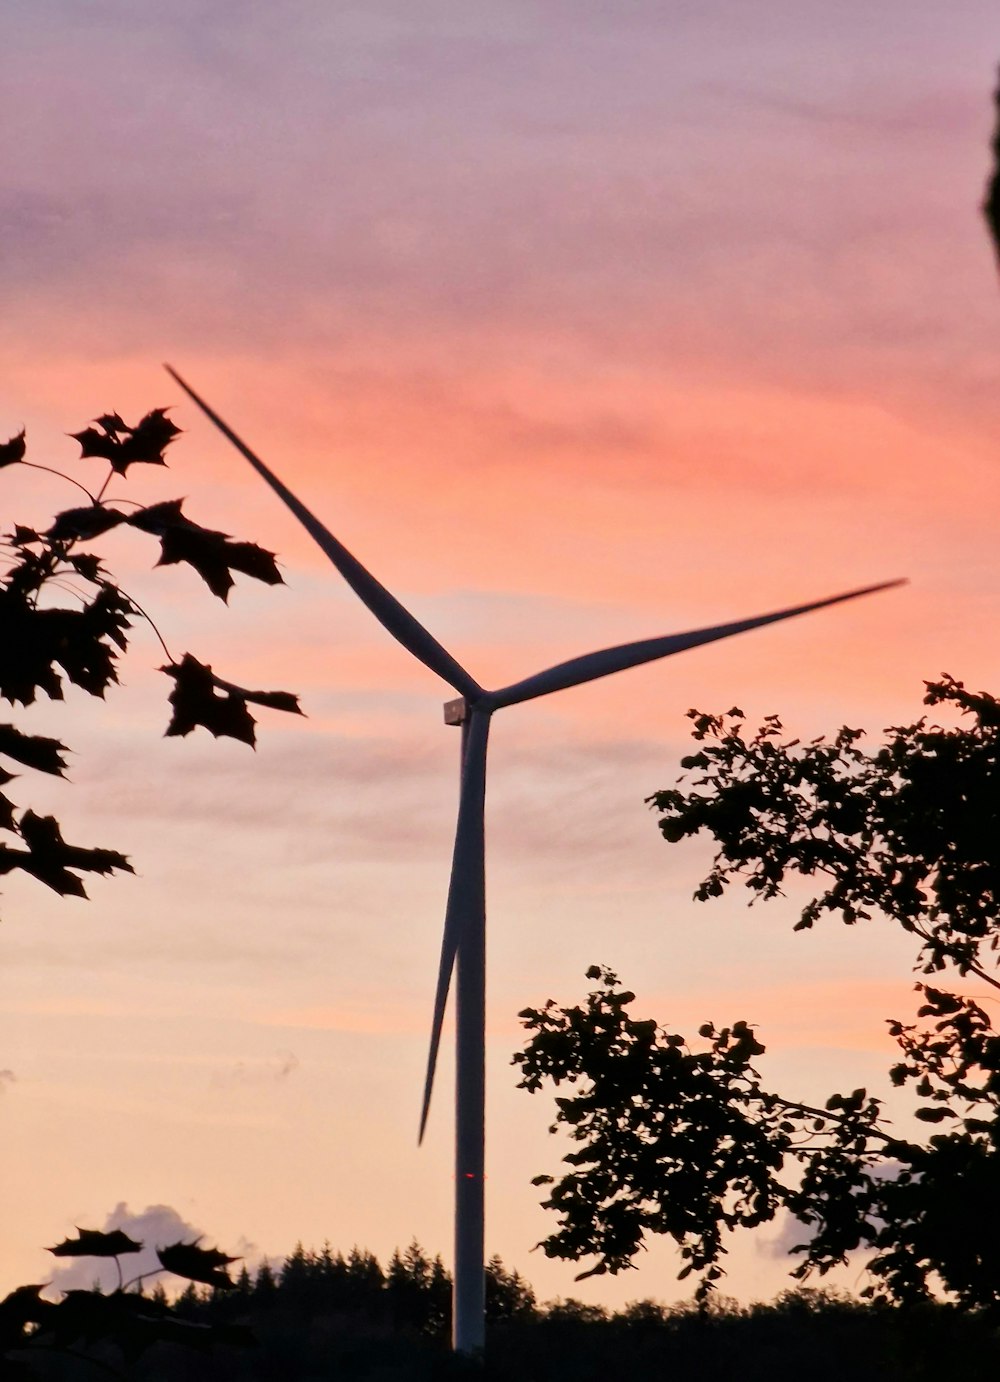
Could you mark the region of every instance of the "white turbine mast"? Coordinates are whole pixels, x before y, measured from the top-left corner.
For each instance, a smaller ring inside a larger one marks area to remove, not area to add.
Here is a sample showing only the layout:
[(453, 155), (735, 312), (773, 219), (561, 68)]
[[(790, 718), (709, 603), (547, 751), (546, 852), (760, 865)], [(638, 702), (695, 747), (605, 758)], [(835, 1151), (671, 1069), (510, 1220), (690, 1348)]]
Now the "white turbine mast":
[(456, 1069), (455, 1216), (452, 1343), (456, 1352), (479, 1354), (484, 1346), (485, 944), (485, 865), (484, 813), (488, 730), (495, 711), (763, 626), (906, 583), (893, 580), (730, 623), (606, 648), (569, 660), (499, 690), (485, 690), (393, 595), (352, 555), (169, 364), (167, 372), (285, 503), (378, 621), (408, 651), (460, 694), (445, 705), (445, 723), (461, 726), (461, 776), (458, 815), (419, 1128), (422, 1140), (428, 1116), (443, 1023), (453, 968), (456, 972)]

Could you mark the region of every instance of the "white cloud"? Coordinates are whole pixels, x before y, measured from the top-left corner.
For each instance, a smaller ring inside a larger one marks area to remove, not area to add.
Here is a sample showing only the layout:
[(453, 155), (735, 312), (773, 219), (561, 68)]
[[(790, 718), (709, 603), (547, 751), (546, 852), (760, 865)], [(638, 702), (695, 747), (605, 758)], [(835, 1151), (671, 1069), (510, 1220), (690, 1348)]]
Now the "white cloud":
[[(787, 1212), (777, 1218), (777, 1233), (772, 1238), (760, 1233), (755, 1240), (755, 1246), (761, 1256), (773, 1259), (790, 1257), (801, 1262), (802, 1254), (792, 1254), (793, 1248), (810, 1240), (813, 1229)], [(895, 1159), (888, 1159), (884, 1162), (871, 1168), (871, 1175), (874, 1180), (895, 1180), (903, 1169), (903, 1163)], [(849, 1258), (854, 1259), (860, 1254), (869, 1254), (870, 1248), (860, 1248), (848, 1254)]]

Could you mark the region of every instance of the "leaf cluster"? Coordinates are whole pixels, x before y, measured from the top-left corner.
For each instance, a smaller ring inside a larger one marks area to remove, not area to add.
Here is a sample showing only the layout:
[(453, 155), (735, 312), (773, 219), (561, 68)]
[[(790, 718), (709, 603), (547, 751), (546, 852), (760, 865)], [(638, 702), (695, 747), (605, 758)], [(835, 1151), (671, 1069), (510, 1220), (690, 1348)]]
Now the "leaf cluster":
[[(192, 567), (219, 598), (227, 600), (235, 571), (271, 585), (282, 582), (272, 553), (191, 521), (183, 512), (181, 499), (143, 506), (105, 496), (110, 481), (138, 463), (165, 466), (164, 451), (180, 431), (162, 409), (155, 409), (131, 427), (116, 413), (105, 414), (73, 437), (81, 444), (81, 462), (96, 458), (110, 465), (102, 487), (95, 491), (72, 477), (52, 472), (84, 492), (90, 502), (60, 511), (46, 529), (18, 524), (0, 540), (4, 569), (0, 575), (0, 699), (27, 709), (41, 696), (62, 701), (67, 684), (100, 699), (118, 682), (118, 666), (137, 621), (147, 622), (169, 655), (165, 670), (173, 681), (168, 735), (186, 735), (200, 725), (213, 734), (255, 744), (255, 723), (250, 704), (300, 714), (297, 698), (288, 693), (254, 691), (223, 680), (189, 653), (175, 660), (146, 612), (121, 588), (91, 546), (114, 529), (127, 528), (159, 539), (159, 566), (183, 562)], [(64, 777), (67, 748), (55, 739), (29, 734), (13, 723), (0, 724), (0, 831), (11, 838), (0, 842), (0, 875), (21, 870), (63, 895), (87, 896), (80, 875), (132, 871), (126, 857), (112, 850), (83, 848), (64, 842), (58, 821), (27, 810), (19, 812), (5, 792), (19, 767)], [(47, 471), (51, 468), (28, 460), (24, 430), (0, 445), (0, 470), (27, 467)]]
[(965, 718), (960, 726), (942, 727), (923, 718), (911, 725), (886, 729), (884, 742), (868, 753), (859, 745), (863, 731), (844, 727), (831, 739), (781, 742), (782, 722), (772, 715), (753, 734), (745, 734), (742, 713), (737, 708), (722, 716), (689, 711), (701, 749), (681, 760), (686, 772), (676, 787), (656, 793), (648, 800), (659, 813), (659, 828), (669, 843), (706, 832), (717, 845), (713, 866), (694, 894), (698, 901), (718, 896), (739, 879), (758, 899), (779, 896), (788, 877), (805, 878), (817, 891), (803, 908), (796, 929), (809, 929), (827, 912), (852, 925), (877, 914), (890, 919), (918, 940), (917, 965), (928, 976), (951, 965), (994, 985), (992, 954), (998, 945), (997, 901), (1000, 896), (1000, 701), (986, 692), (970, 693), (962, 683), (948, 676), (926, 684), (925, 705), (946, 705)]
[[(48, 1250), (56, 1257), (113, 1259), (118, 1267), (119, 1288), (109, 1293), (74, 1289), (65, 1292), (57, 1303), (42, 1298), (44, 1283), (19, 1287), (0, 1301), (0, 1369), (7, 1368), (3, 1375), (33, 1377), (32, 1360), (51, 1353), (87, 1358), (100, 1357), (109, 1345), (130, 1365), (157, 1343), (177, 1344), (206, 1353), (220, 1344), (249, 1344), (255, 1342), (247, 1330), (227, 1323), (214, 1324), (185, 1320), (160, 1292), (155, 1298), (141, 1293), (141, 1278), (124, 1283), (119, 1257), (140, 1252), (144, 1246), (121, 1231), (77, 1230), (77, 1237), (65, 1239)], [(199, 1244), (178, 1242), (156, 1250), (163, 1269), (191, 1281), (207, 1284), (218, 1290), (234, 1290), (235, 1285), (223, 1268), (239, 1259)]]
[[(801, 1172), (830, 1181), (841, 1174), (845, 1156), (862, 1166), (903, 1150), (880, 1123), (880, 1105), (862, 1089), (833, 1097), (825, 1110), (788, 1100), (764, 1088), (754, 1062), (765, 1050), (752, 1025), (742, 1020), (721, 1028), (705, 1022), (693, 1047), (678, 1033), (630, 1015), (635, 994), (619, 988), (614, 972), (594, 966), (587, 973), (597, 984), (583, 1006), (560, 1007), (553, 1001), (519, 1014), (531, 1038), (512, 1061), (520, 1069), (519, 1087), (535, 1093), (547, 1082), (570, 1085), (573, 1092), (557, 1098), (553, 1133), (563, 1127), (577, 1146), (562, 1159), (572, 1169), (560, 1179), (544, 1174), (533, 1183), (551, 1185), (545, 1205), (559, 1215), (560, 1229), (540, 1244), (547, 1256), (572, 1260), (596, 1256), (596, 1264), (577, 1279), (631, 1268), (647, 1234), (665, 1234), (678, 1244), (683, 1262), (680, 1279), (699, 1274), (698, 1296), (704, 1299), (723, 1275), (727, 1232), (768, 1223), (784, 1210), (801, 1219), (813, 1208), (796, 1187)], [(857, 1245), (858, 1224), (845, 1225), (831, 1213), (810, 1253), (809, 1265), (826, 1271)]]

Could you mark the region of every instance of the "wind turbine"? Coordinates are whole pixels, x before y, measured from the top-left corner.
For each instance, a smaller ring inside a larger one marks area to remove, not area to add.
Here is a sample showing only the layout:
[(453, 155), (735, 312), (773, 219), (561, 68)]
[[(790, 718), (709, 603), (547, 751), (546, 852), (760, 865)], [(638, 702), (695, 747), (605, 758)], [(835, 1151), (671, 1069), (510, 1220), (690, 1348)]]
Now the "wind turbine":
[(401, 645), (460, 694), (445, 705), (445, 723), (461, 726), (461, 779), (458, 815), (421, 1112), (419, 1141), (425, 1131), (452, 971), (456, 968), (456, 1017), (455, 1243), (452, 1340), (455, 1352), (481, 1352), (484, 1342), (485, 932), (484, 815), (488, 732), (493, 712), (752, 629), (902, 584), (896, 579), (740, 621), (603, 649), (562, 663), (499, 690), (485, 690), (409, 612), (352, 555), (169, 364), (166, 371), (281, 498), (378, 621)]

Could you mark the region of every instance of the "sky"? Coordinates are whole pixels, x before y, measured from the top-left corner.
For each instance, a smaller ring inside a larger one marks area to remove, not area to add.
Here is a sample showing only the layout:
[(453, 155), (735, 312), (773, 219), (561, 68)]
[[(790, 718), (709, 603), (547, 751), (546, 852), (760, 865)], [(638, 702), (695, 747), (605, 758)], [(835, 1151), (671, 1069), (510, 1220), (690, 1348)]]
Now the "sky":
[[(130, 420), (164, 405), (184, 430), (165, 472), (130, 476), (120, 492), (140, 501), (185, 496), (191, 517), (279, 553), (285, 587), (238, 586), (225, 609), (187, 569), (157, 570), (141, 534), (109, 535), (105, 558), (158, 625), (174, 657), (188, 650), (237, 683), (299, 692), (306, 718), (262, 714), (257, 751), (205, 735), (168, 739), (163, 649), (141, 632), (108, 704), (41, 705), (17, 722), (74, 748), (71, 783), (23, 782), (23, 803), (58, 815), (68, 839), (127, 852), (137, 877), (89, 884), (90, 902), (58, 899), (30, 880), (5, 880), (0, 935), (0, 1110), (7, 1205), (0, 1288), (53, 1276), (43, 1248), (83, 1225), (183, 1225), (253, 1262), (325, 1241), (388, 1253), (413, 1239), (450, 1260), (452, 1063), (447, 1038), (425, 1146), (416, 1131), (457, 794), (457, 736), (440, 715), (451, 690), (387, 639), (280, 505), (160, 369), (172, 362), (481, 683), (502, 685), (590, 648), (721, 622), (902, 576), (902, 587), (498, 714), (492, 737), (487, 811), (489, 947), (487, 1245), (549, 1297), (681, 1299), (676, 1253), (658, 1244), (624, 1277), (582, 1283), (531, 1248), (554, 1227), (529, 1179), (559, 1167), (551, 1097), (516, 1091), (521, 1008), (583, 999), (588, 964), (609, 964), (638, 995), (636, 1011), (680, 1027), (745, 1018), (759, 1024), (766, 1076), (804, 1098), (886, 1081), (885, 1017), (910, 1015), (910, 951), (886, 924), (792, 935), (796, 897), (748, 912), (739, 893), (706, 907), (690, 900), (711, 859), (707, 842), (666, 846), (644, 799), (677, 778), (693, 708), (779, 714), (796, 735), (913, 722), (926, 680), (948, 671), (976, 688), (998, 688), (1000, 597), (996, 270), (980, 219), (1000, 27), (993, 1), (746, 5), (735, 0), (582, 0), (236, 4), (229, 0), (13, 0), (0, 18), (5, 73), (0, 160), (0, 439), (26, 427), (30, 459), (92, 477), (65, 434), (113, 408)], [(727, 1290), (747, 1300), (787, 1284), (784, 1226), (733, 1246)], [(39, 522), (74, 501), (54, 477), (6, 472), (5, 522)]]

